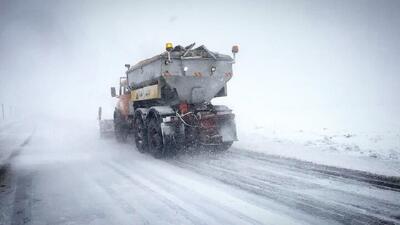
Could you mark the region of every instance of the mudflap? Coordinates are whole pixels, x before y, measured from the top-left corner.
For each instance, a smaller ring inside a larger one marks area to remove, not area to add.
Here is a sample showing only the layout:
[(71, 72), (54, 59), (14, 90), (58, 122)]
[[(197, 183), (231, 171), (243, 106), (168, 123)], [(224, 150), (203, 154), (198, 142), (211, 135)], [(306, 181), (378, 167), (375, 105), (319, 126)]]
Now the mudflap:
[(222, 138), (222, 142), (229, 142), (236, 141), (238, 140), (237, 136), (236, 125), (234, 119), (230, 119), (226, 121), (225, 121), (220, 125), (219, 130), (219, 134), (220, 134)]
[(179, 126), (176, 126), (178, 125), (174, 123), (162, 122), (161, 124), (161, 128), (164, 146), (168, 148), (168, 150), (177, 150), (180, 145), (179, 144), (179, 137), (178, 139), (179, 133)]

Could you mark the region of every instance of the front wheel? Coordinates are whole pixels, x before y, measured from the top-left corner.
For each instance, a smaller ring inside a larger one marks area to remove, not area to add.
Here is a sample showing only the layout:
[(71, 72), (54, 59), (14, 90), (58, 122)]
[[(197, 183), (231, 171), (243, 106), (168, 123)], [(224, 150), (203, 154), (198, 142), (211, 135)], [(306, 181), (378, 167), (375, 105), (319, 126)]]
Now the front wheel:
[(115, 135), (118, 142), (125, 143), (127, 140), (128, 133), (127, 132), (122, 126), (123, 125), (117, 124), (115, 124)]

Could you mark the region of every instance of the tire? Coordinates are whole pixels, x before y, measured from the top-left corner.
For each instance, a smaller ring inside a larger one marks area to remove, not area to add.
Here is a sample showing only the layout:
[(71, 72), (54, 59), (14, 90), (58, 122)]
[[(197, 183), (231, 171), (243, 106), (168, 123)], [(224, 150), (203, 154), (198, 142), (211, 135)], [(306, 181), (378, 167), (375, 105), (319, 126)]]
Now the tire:
[(114, 126), (115, 136), (118, 142), (120, 142), (125, 143), (127, 140), (128, 133), (126, 129), (124, 129), (123, 124), (124, 120), (121, 118), (119, 113), (118, 112), (114, 112)]
[(151, 117), (149, 121), (147, 129), (148, 147), (148, 151), (156, 158), (161, 158), (165, 156), (167, 151), (166, 152), (166, 147), (163, 142), (163, 140), (160, 123), (158, 119), (154, 117)]
[(135, 115), (134, 124), (134, 131), (133, 129), (135, 142), (137, 148), (139, 152), (143, 153), (147, 151), (148, 144), (147, 135), (147, 130), (143, 121), (140, 114), (136, 116)]
[(216, 145), (214, 145), (206, 146), (205, 149), (206, 149), (213, 152), (222, 152), (226, 151), (232, 146), (233, 142), (234, 141), (229, 141), (231, 142), (224, 142), (220, 144)]
[(234, 141), (229, 141), (231, 142), (224, 142), (221, 144), (215, 147), (217, 148), (214, 148), (218, 151), (226, 151), (232, 146), (233, 142)]

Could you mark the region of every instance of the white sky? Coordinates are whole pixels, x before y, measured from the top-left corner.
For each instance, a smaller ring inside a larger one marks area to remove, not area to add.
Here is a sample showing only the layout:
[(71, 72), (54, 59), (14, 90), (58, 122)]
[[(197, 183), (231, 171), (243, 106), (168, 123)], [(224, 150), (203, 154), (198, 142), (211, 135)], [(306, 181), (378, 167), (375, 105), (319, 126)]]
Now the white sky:
[(124, 63), (133, 63), (164, 51), (165, 42), (170, 41), (176, 44), (187, 45), (193, 42), (206, 45), (209, 49), (228, 54), (233, 44), (239, 44), (240, 50), (234, 70), (234, 77), (228, 85), (228, 97), (216, 100), (235, 109), (239, 123), (304, 129), (325, 127), (350, 130), (359, 129), (375, 130), (380, 129), (400, 130), (400, 1), (185, 1), (0, 1), (0, 102), (28, 111), (43, 112), (74, 118), (74, 117), (95, 119), (98, 106), (102, 105), (105, 110), (111, 112), (115, 101), (109, 97), (109, 87), (117, 85), (118, 77), (124, 75)]

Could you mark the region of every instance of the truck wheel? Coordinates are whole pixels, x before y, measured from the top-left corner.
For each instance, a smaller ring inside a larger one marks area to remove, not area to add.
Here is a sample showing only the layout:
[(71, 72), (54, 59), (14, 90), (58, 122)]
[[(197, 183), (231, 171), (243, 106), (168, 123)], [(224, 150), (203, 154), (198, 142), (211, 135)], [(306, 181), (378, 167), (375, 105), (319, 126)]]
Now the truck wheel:
[(120, 125), (116, 124), (115, 129), (115, 134), (117, 141), (124, 143), (127, 141), (127, 136), (128, 134), (126, 130)]
[(146, 151), (147, 147), (147, 131), (143, 121), (140, 115), (139, 115), (135, 117), (134, 124), (134, 135), (136, 146), (139, 152), (143, 153)]
[(219, 144), (216, 148), (217, 151), (225, 151), (227, 150), (232, 146), (233, 142), (234, 141), (229, 141), (231, 142), (223, 142), (220, 146)]
[(160, 123), (158, 119), (153, 117), (154, 118), (150, 118), (150, 119), (147, 130), (148, 143), (149, 151), (155, 158), (161, 158), (165, 155), (166, 151), (163, 141), (163, 140)]
[(124, 129), (122, 129), (121, 136), (121, 141), (122, 143), (126, 143), (127, 142), (128, 132)]

